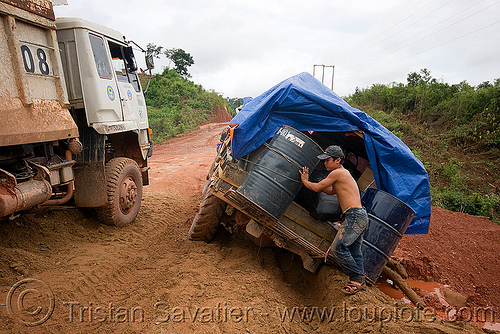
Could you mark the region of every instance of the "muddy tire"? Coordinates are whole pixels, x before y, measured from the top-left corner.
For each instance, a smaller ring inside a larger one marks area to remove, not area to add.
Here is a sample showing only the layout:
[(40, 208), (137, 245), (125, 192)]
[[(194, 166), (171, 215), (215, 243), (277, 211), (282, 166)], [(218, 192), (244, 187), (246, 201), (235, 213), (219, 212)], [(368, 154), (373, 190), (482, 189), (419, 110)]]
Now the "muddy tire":
[(203, 198), (200, 204), (200, 207), (198, 212), (193, 220), (188, 236), (189, 239), (195, 241), (204, 241), (208, 243), (213, 239), (223, 216), (224, 212), (225, 203), (213, 194), (209, 192), (206, 197)]
[(215, 161), (212, 164), (208, 173), (205, 180), (204, 185), (202, 192), (202, 199), (204, 199), (208, 193), (208, 192), (210, 188), (210, 180), (214, 172), (218, 165), (217, 165)]
[(209, 179), (208, 179), (206, 180), (205, 180), (201, 198), (204, 199), (207, 195), (210, 189), (210, 183), (211, 183)]
[(131, 223), (136, 217), (140, 207), (142, 196), (142, 179), (140, 170), (136, 162), (128, 158), (121, 157), (110, 160), (106, 165), (106, 181), (107, 203), (105, 206), (97, 208), (97, 214), (99, 221), (107, 225), (124, 226)]

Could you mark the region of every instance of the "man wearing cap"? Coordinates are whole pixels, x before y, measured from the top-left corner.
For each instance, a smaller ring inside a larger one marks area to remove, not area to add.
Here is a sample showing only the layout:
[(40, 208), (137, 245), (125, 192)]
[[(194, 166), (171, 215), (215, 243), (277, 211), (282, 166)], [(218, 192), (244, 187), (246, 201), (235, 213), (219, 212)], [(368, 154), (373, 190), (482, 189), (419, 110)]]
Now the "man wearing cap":
[(309, 182), (309, 171), (307, 167), (303, 167), (301, 174), (301, 179), (306, 187), (316, 192), (324, 192), (331, 195), (336, 194), (342, 211), (342, 225), (326, 254), (325, 261), (330, 264), (328, 260), (330, 251), (332, 251), (336, 261), (344, 273), (349, 276), (350, 282), (341, 290), (347, 294), (352, 294), (366, 290), (364, 272), (363, 257), (361, 251), (361, 247), (363, 239), (363, 233), (368, 226), (368, 219), (366, 211), (362, 206), (359, 192), (357, 184), (348, 170), (343, 167), (344, 155), (342, 149), (338, 146), (333, 145), (326, 148), (325, 152), (317, 157), (323, 161), (326, 168), (330, 173), (326, 178), (317, 183)]

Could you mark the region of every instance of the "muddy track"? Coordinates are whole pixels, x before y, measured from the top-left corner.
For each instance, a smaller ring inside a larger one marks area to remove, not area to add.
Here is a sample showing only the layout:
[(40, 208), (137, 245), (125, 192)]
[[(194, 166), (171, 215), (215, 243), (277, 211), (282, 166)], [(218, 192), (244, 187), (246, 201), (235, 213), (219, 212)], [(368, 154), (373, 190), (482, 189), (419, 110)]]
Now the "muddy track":
[[(244, 234), (232, 235), (220, 228), (211, 244), (189, 241), (186, 236), (199, 203), (204, 179), (215, 155), (215, 146), (225, 124), (213, 124), (158, 146), (151, 161), (151, 185), (144, 188), (143, 204), (136, 221), (131, 225), (121, 228), (99, 224), (92, 210), (82, 210), (71, 207), (51, 208), (25, 213), (13, 221), (0, 221), (0, 304), (9, 295), (19, 293), (13, 286), (23, 278), (35, 278), (35, 288), (43, 282), (50, 287), (55, 306), (49, 318), (40, 325), (27, 327), (20, 320), (32, 324), (49, 307), (44, 295), (30, 294), (24, 306), (33, 312), (38, 305), (44, 306), (38, 314), (8, 313), (6, 306), (0, 306), (0, 331), (8, 333), (82, 333), (86, 332), (117, 333), (149, 332), (158, 333), (310, 333), (338, 332), (480, 333), (479, 327), (464, 323), (451, 323), (429, 318), (417, 320), (418, 312), (401, 301), (396, 301), (372, 287), (362, 294), (347, 297), (339, 290), (347, 278), (337, 270), (323, 266), (317, 274), (305, 272), (297, 256), (276, 248), (258, 248)], [(407, 321), (391, 317), (406, 308)], [(6, 302), (15, 306), (18, 298)]]

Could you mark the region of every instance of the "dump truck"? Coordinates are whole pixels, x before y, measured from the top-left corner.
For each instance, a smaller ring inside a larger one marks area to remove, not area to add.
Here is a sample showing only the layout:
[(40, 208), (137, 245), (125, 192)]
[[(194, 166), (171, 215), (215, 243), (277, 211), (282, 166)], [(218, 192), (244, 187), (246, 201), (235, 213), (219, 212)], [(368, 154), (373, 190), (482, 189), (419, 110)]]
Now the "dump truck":
[(78, 18), (55, 18), (52, 3), (47, 0), (0, 0), (0, 80), (2, 87), (0, 96), (0, 217), (16, 217), (15, 213), (35, 206), (60, 205), (72, 200), (77, 207), (96, 208), (98, 219), (104, 223), (120, 226), (134, 221), (140, 207), (143, 186), (148, 184), (148, 161), (153, 149), (144, 96), (137, 73), (138, 68), (132, 47), (122, 34), (110, 28)]
[(283, 81), (246, 104), (229, 124), (218, 145), (217, 155), (207, 175), (198, 212), (194, 218), (188, 235), (190, 239), (210, 242), (221, 224), (229, 231), (245, 231), (260, 246), (275, 246), (286, 249), (300, 256), (305, 269), (315, 272), (323, 262), (334, 263), (333, 255), (328, 250), (337, 233), (342, 213), (336, 195), (313, 192), (302, 184), (299, 171), (305, 166), (309, 168), (311, 182), (318, 182), (330, 174), (317, 157), (330, 145), (338, 145), (343, 149), (345, 158), (344, 164), (358, 184), (362, 205), (368, 210), (369, 226), (365, 233), (362, 248), (367, 280), (376, 281), (404, 233), (410, 228), (416, 234), (426, 233), (430, 215), (430, 196), (428, 176), (423, 165), (400, 139), (365, 113), (352, 107), (308, 73), (302, 73)]

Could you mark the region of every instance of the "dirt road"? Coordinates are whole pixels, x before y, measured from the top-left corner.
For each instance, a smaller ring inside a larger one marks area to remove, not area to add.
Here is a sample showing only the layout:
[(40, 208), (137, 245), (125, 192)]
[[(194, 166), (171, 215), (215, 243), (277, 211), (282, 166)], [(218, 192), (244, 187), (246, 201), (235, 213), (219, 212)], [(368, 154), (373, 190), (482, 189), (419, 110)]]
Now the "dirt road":
[[(397, 333), (479, 333), (483, 331), (473, 324), (439, 320), (428, 310), (419, 311), (402, 301), (390, 298), (375, 287), (361, 294), (347, 297), (339, 290), (347, 278), (337, 270), (323, 266), (316, 275), (306, 272), (297, 257), (277, 248), (259, 248), (243, 235), (231, 235), (222, 229), (211, 244), (188, 241), (187, 233), (199, 201), (204, 178), (215, 155), (215, 146), (225, 124), (212, 124), (156, 147), (151, 163), (151, 185), (145, 188), (143, 205), (136, 221), (123, 229), (99, 224), (93, 212), (69, 207), (45, 209), (24, 214), (13, 221), (0, 221), (0, 305), (0, 327), (0, 331), (7, 333), (82, 333), (86, 332), (113, 333), (149, 332), (154, 333), (323, 333), (328, 332)], [(434, 235), (422, 239), (405, 237), (398, 254), (416, 274), (445, 281), (468, 296), (468, 290), (453, 280), (462, 276), (469, 285), (469, 275), (486, 275), (496, 269), (471, 295), (470, 305), (491, 305), (498, 302), (498, 270), (499, 226), (478, 217), (490, 236), (484, 244), (474, 239), (482, 252), (494, 252), (493, 265), (469, 259), (462, 253), (456, 255), (459, 261), (471, 261), (468, 266), (445, 265), (432, 247), (422, 246), (415, 250), (421, 240), (425, 243), (439, 242), (451, 252), (461, 252), (459, 243), (433, 239)], [(463, 216), (439, 210), (432, 213), (446, 220), (453, 216), (458, 227)], [(453, 275), (446, 276), (447, 269), (453, 271)], [(480, 258), (485, 253), (477, 253), (474, 258)]]

